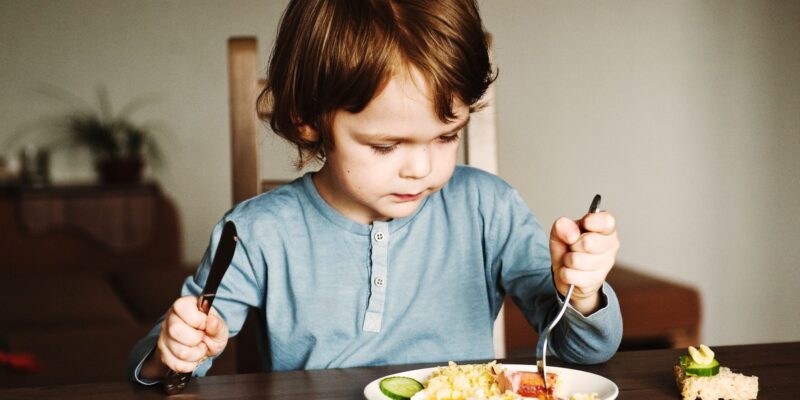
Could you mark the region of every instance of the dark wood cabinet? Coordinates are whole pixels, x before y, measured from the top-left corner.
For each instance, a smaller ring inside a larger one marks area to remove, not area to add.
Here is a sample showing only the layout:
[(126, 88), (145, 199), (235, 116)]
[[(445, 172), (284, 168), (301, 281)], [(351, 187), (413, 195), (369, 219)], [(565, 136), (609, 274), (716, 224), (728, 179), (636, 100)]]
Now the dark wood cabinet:
[(180, 265), (182, 261), (182, 247), (179, 219), (173, 202), (165, 196), (155, 182), (125, 185), (70, 184), (39, 186), (7, 186), (0, 189), (0, 231), (2, 235), (0, 242), (0, 270), (14, 269), (18, 272), (69, 268), (111, 270), (137, 266)]

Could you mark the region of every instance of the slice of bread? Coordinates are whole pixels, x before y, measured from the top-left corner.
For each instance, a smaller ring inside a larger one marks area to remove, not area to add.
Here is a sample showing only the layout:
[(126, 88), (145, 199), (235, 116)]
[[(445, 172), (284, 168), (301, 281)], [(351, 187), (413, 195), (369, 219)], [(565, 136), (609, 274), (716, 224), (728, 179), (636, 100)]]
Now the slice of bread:
[(681, 393), (683, 400), (694, 400), (698, 399), (707, 400), (715, 400), (719, 399), (734, 400), (749, 400), (757, 398), (758, 388), (758, 376), (747, 376), (732, 372), (729, 368), (721, 367), (717, 375), (709, 377), (688, 376), (680, 366), (676, 365), (674, 368), (675, 377), (677, 385)]

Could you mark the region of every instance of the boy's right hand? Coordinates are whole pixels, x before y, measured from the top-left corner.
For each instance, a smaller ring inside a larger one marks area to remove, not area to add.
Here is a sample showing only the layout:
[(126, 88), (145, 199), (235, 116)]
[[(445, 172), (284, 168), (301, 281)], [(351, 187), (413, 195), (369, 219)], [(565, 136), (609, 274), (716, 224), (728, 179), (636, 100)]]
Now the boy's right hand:
[(157, 342), (156, 353), (162, 364), (176, 372), (190, 373), (207, 358), (219, 355), (226, 347), (229, 335), (228, 326), (212, 306), (207, 316), (197, 308), (197, 297), (187, 296), (178, 299), (173, 304), (161, 325), (161, 331)]

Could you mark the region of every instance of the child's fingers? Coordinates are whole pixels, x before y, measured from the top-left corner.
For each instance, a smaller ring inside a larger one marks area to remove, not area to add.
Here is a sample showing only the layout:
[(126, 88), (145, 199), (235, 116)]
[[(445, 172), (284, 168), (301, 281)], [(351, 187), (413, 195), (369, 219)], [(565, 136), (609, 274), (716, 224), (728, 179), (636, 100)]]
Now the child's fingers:
[(201, 342), (204, 336), (204, 332), (194, 328), (189, 325), (179, 316), (175, 313), (170, 313), (165, 321), (163, 328), (170, 339), (188, 346), (195, 346)]
[(201, 330), (205, 329), (206, 315), (197, 308), (197, 297), (191, 296), (184, 296), (175, 301), (172, 307), (172, 311), (184, 321), (188, 325), (193, 328)]
[(565, 217), (561, 217), (555, 221), (552, 227), (550, 235), (550, 241), (553, 242), (554, 240), (570, 245), (579, 239), (581, 233), (578, 224), (574, 221)]
[(165, 341), (165, 346), (169, 353), (180, 361), (196, 363), (198, 361), (206, 357), (208, 350), (206, 344), (202, 342), (195, 346), (187, 346), (175, 341)]
[(562, 262), (564, 267), (584, 271), (592, 271), (597, 270), (607, 272), (610, 270), (614, 262), (614, 255), (609, 253), (597, 254), (593, 254), (582, 252), (569, 252), (564, 255)]
[(590, 213), (584, 216), (581, 221), (581, 225), (583, 229), (589, 232), (596, 232), (604, 234), (610, 234), (616, 231), (616, 221), (614, 216), (610, 213), (606, 211), (600, 211), (595, 213)]
[(207, 354), (209, 356), (215, 356), (219, 354), (223, 351), (227, 344), (229, 333), (227, 326), (222, 318), (212, 308), (206, 324), (206, 337), (203, 339), (208, 349)]
[(183, 361), (175, 357), (170, 353), (161, 350), (161, 362), (166, 366), (173, 371), (181, 373), (189, 373), (193, 372), (197, 364), (192, 362)]
[(190, 373), (194, 371), (198, 364), (198, 362), (193, 362), (181, 360), (176, 357), (170, 353), (162, 351), (161, 354), (161, 362), (166, 366), (173, 371), (181, 373)]
[(557, 239), (550, 238), (550, 245), (551, 261), (554, 267), (559, 268), (562, 264), (562, 260), (564, 256), (569, 250), (568, 245), (564, 243)]
[[(160, 361), (169, 368), (174, 371), (188, 373), (193, 371), (197, 364), (196, 358), (196, 352), (192, 350), (187, 350), (191, 347), (184, 346), (170, 339), (162, 329), (157, 345), (158, 353), (160, 353)], [(201, 353), (204, 358), (207, 346), (201, 343), (197, 352)], [(182, 357), (186, 357), (189, 359), (183, 359), (176, 355), (176, 351)]]
[(587, 253), (569, 252), (564, 255), (562, 261), (563, 267), (584, 271), (588, 271), (596, 269), (596, 265), (591, 261), (593, 261), (590, 254)]
[(550, 233), (549, 248), (550, 246), (551, 259), (555, 281), (556, 288), (563, 296), (567, 290), (567, 284), (561, 280), (558, 272), (562, 267), (563, 259), (565, 255), (570, 250), (568, 246), (580, 237), (580, 231), (576, 222), (565, 217), (561, 217), (554, 222)]
[(227, 332), (227, 328), (224, 321), (215, 309), (211, 308), (207, 317), (206, 322), (205, 332), (207, 336), (213, 337), (217, 337), (221, 335), (223, 331)]
[(580, 252), (592, 254), (603, 254), (612, 251), (616, 251), (619, 246), (619, 242), (616, 231), (610, 234), (605, 234), (593, 232), (585, 232), (580, 237), (569, 249), (575, 252)]
[(589, 293), (598, 290), (605, 279), (605, 272), (601, 270), (580, 270), (573, 268), (562, 268), (559, 271), (560, 279), (567, 284), (574, 284), (578, 290), (584, 293)]
[(192, 296), (184, 296), (175, 301), (167, 316), (162, 324), (162, 330), (157, 345), (161, 358), (162, 363), (174, 371), (179, 372), (191, 372), (204, 360), (209, 356), (214, 356), (220, 354), (227, 344), (229, 334), (227, 326), (224, 321), (214, 309), (210, 310), (210, 315), (206, 315), (197, 309), (197, 298)]

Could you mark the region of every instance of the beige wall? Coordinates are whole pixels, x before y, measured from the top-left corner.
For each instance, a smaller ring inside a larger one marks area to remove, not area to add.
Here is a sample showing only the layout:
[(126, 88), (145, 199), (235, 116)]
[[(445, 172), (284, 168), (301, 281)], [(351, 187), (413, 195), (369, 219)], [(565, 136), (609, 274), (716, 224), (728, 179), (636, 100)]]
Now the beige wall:
[[(590, 2), (481, 1), (486, 27), (494, 33), (500, 76), (497, 84), (500, 175), (517, 187), (547, 228), (558, 215), (579, 216), (595, 192), (604, 194), (604, 206), (617, 213), (623, 245), (619, 260), (661, 276), (696, 285), (702, 290), (705, 322), (702, 336), (709, 345), (800, 339), (800, 180), (800, 67), (800, 2), (674, 1), (670, 2), (620, 1)], [(139, 94), (156, 93), (162, 100), (137, 115), (163, 121), (171, 130), (160, 139), (169, 163), (156, 177), (180, 206), (188, 260), (200, 259), (211, 228), (230, 205), (230, 182), (225, 41), (231, 35), (256, 34), (265, 60), (284, 1), (5, 1), (0, 3), (0, 153), (15, 152), (20, 143), (8, 140), (17, 129), (58, 107), (34, 91), (39, 82), (53, 83), (90, 100), (96, 84), (105, 82), (118, 105)], [(291, 177), (290, 151), (277, 140), (265, 135), (268, 178)], [(54, 160), (56, 180), (89, 179), (92, 171), (84, 157), (71, 161), (63, 155)]]
[(800, 147), (800, 2), (545, 2), (484, 2), (485, 23), (496, 35), (500, 79), (497, 88), (500, 141), (500, 173), (519, 189), (546, 225), (560, 214), (578, 215), (595, 192), (604, 193), (605, 205), (617, 213), (623, 246), (618, 259), (651, 272), (699, 286), (704, 294), (704, 339), (713, 344), (800, 339), (800, 245), (800, 162), (796, 156)]

